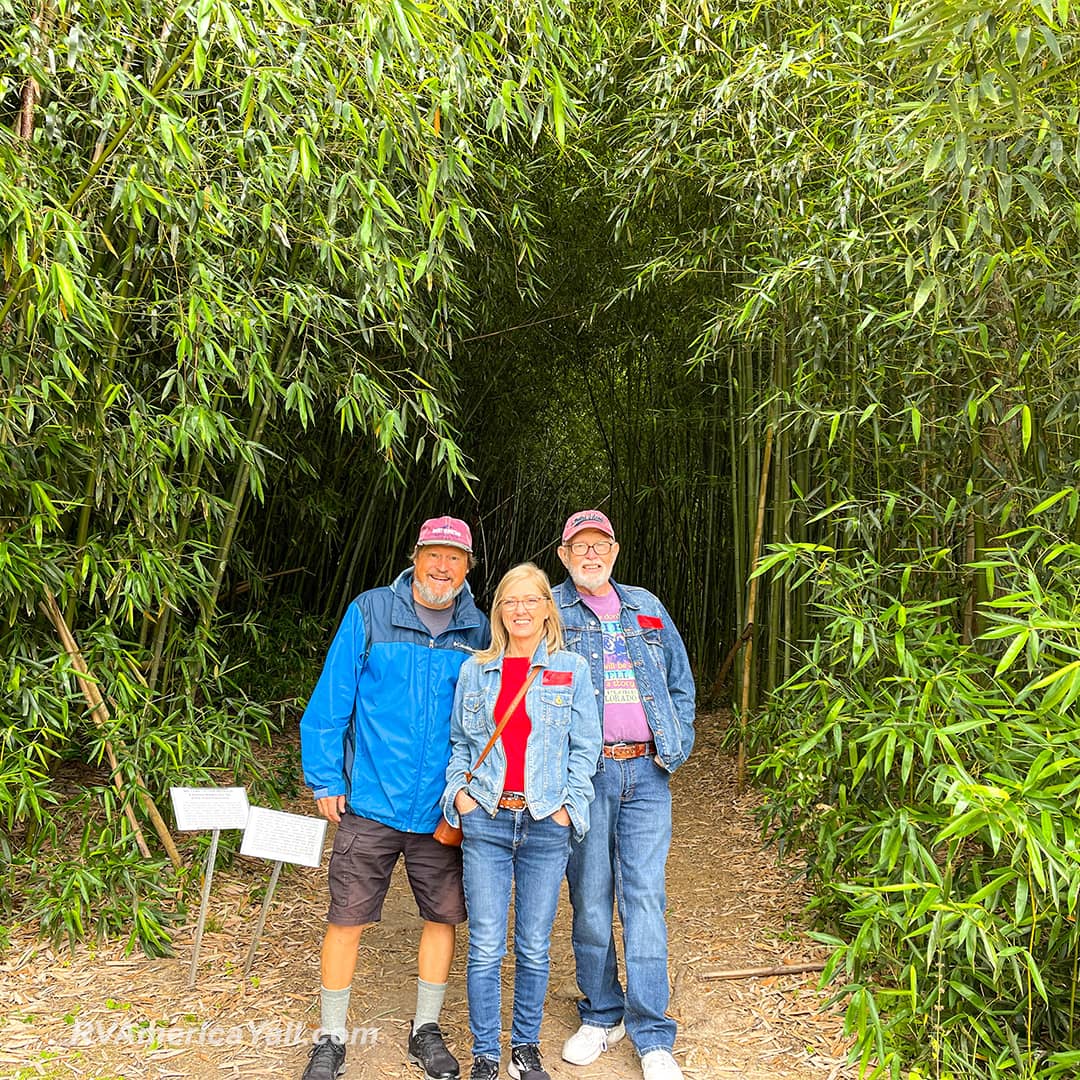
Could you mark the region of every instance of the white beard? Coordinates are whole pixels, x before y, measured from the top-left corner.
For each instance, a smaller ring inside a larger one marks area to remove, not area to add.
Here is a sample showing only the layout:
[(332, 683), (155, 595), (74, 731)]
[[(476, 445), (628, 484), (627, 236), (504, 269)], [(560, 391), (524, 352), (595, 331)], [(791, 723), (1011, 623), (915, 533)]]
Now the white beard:
[(436, 609), (444, 608), (450, 605), (462, 591), (464, 587), (464, 582), (459, 586), (441, 594), (436, 593), (419, 580), (413, 579), (417, 595), (421, 603), (428, 607)]
[(610, 578), (610, 571), (604, 570), (588, 573), (571, 571), (571, 577), (577, 587), (591, 593), (595, 593), (606, 585)]

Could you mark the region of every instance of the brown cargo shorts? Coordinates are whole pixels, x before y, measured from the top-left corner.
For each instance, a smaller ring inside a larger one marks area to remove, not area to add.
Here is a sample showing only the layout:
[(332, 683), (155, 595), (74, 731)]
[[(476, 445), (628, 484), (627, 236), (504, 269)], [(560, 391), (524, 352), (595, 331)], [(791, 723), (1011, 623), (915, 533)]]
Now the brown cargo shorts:
[(394, 868), (400, 856), (404, 856), (406, 873), (421, 916), (426, 921), (456, 925), (466, 920), (460, 848), (439, 844), (431, 835), (403, 832), (379, 822), (346, 812), (337, 828), (329, 866), (329, 923), (342, 926), (357, 926), (378, 922)]

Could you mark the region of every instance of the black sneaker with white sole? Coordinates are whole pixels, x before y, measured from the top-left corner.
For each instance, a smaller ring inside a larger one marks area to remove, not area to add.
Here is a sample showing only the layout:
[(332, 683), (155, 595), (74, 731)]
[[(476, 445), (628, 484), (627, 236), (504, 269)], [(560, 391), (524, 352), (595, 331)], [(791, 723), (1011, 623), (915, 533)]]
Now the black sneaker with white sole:
[(459, 1064), (446, 1047), (441, 1030), (436, 1023), (427, 1023), (411, 1031), (408, 1046), (408, 1060), (412, 1063), (418, 1065), (424, 1070), (425, 1080), (458, 1080), (460, 1073)]
[(341, 1042), (335, 1041), (329, 1034), (324, 1034), (312, 1047), (306, 1067), (302, 1075), (302, 1080), (336, 1080), (343, 1068), (346, 1054), (345, 1046)]
[(519, 1044), (511, 1048), (511, 1059), (507, 1069), (509, 1076), (516, 1080), (551, 1080), (549, 1073), (543, 1068), (539, 1052), (539, 1047), (535, 1044)]

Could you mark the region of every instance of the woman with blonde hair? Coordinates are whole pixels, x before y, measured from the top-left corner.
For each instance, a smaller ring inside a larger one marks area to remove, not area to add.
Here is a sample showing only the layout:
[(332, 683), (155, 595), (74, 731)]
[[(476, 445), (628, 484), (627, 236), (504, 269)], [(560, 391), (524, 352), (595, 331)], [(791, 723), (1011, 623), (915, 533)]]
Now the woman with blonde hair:
[(515, 897), (513, 1014), (508, 1072), (514, 1080), (551, 1080), (540, 1060), (539, 1033), (548, 981), (550, 937), (569, 851), (571, 831), (580, 839), (588, 829), (592, 782), (601, 751), (601, 729), (589, 667), (582, 658), (563, 649), (561, 624), (547, 576), (530, 562), (508, 570), (497, 587), (492, 609), (492, 645), (466, 662), (459, 676), (451, 719), (451, 754), (442, 806), (448, 821), (462, 825), (463, 880), (469, 919), (467, 982), (470, 1027), (473, 1038), (472, 1080), (491, 1080), (499, 1074), (501, 1021), (501, 965), (506, 948), (511, 882)]

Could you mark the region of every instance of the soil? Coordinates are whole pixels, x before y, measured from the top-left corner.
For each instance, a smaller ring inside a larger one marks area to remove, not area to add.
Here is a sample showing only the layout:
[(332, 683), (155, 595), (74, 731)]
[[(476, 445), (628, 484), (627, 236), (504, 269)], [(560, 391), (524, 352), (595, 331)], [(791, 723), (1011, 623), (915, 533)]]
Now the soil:
[[(0, 1076), (121, 1078), (300, 1077), (318, 1016), (318, 967), (326, 904), (327, 841), (322, 869), (284, 868), (249, 978), (241, 976), (270, 866), (240, 856), (216, 868), (195, 989), (186, 989), (198, 907), (174, 936), (175, 956), (155, 959), (124, 954), (123, 943), (69, 949), (40, 942), (27, 930), (15, 930), (0, 963)], [(798, 880), (798, 862), (778, 863), (774, 849), (763, 847), (754, 815), (755, 793), (736, 794), (733, 760), (719, 751), (720, 716), (704, 715), (694, 756), (673, 778), (675, 838), (668, 866), (671, 1013), (680, 1024), (675, 1054), (689, 1080), (740, 1078), (755, 1080), (852, 1080), (841, 1015), (811, 973), (718, 980), (716, 971), (820, 961), (826, 956), (805, 934), (800, 913), (808, 897)], [(420, 923), (400, 864), (379, 924), (364, 933), (349, 1012), (355, 1038), (343, 1080), (421, 1080), (421, 1071), (405, 1062), (404, 1048), (415, 998), (415, 952)], [(591, 1066), (571, 1067), (558, 1057), (562, 1041), (578, 1027), (569, 910), (564, 893), (551, 947), (551, 980), (542, 1033), (542, 1051), (553, 1080), (640, 1080), (642, 1072), (628, 1039), (618, 1043)], [(461, 933), (442, 1021), (449, 1043), (468, 1076), (469, 1043), (463, 972), (465, 950)], [(311, 802), (301, 795), (285, 809), (310, 814)], [(504, 1019), (510, 1002), (509, 981), (504, 981)]]

